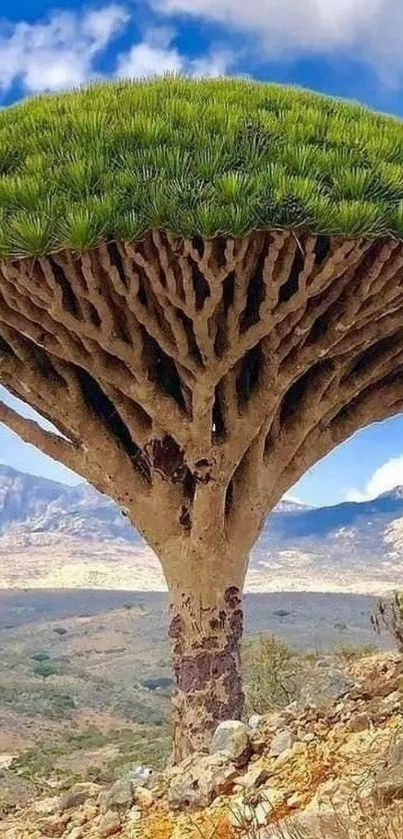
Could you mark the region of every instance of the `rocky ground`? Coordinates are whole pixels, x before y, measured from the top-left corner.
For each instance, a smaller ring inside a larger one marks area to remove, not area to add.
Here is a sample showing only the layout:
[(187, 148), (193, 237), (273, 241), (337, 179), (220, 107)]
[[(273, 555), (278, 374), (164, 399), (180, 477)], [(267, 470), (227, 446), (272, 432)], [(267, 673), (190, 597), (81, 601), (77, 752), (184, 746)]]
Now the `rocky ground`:
[(180, 766), (159, 775), (147, 768), (134, 768), (111, 786), (85, 782), (68, 785), (49, 779), (46, 794), (39, 796), (32, 791), (31, 800), (4, 814), (0, 824), (1, 839), (98, 839), (115, 835), (125, 839), (271, 839), (395, 839), (403, 835), (403, 661), (396, 653), (377, 653), (351, 665), (344, 672), (327, 656), (314, 663), (317, 671), (313, 694), (308, 681), (302, 700), (274, 714), (252, 717), (248, 724), (230, 722), (222, 725), (216, 732), (209, 755), (194, 757)]

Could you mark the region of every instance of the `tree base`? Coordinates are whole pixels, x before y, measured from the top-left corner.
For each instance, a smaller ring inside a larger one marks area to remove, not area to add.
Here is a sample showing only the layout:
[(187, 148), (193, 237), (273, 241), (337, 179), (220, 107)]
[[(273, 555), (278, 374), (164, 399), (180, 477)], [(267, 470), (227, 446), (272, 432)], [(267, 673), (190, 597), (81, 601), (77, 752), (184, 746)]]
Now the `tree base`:
[(172, 643), (173, 667), (177, 690), (173, 700), (174, 740), (173, 761), (178, 763), (194, 752), (207, 752), (215, 728), (220, 722), (231, 719), (240, 719), (243, 711), (244, 701), (240, 669), (240, 642), (243, 630), (243, 615), (240, 589), (234, 586), (226, 590), (220, 604), (208, 605), (202, 603), (194, 596), (184, 595), (171, 606), (171, 619), (169, 633)]

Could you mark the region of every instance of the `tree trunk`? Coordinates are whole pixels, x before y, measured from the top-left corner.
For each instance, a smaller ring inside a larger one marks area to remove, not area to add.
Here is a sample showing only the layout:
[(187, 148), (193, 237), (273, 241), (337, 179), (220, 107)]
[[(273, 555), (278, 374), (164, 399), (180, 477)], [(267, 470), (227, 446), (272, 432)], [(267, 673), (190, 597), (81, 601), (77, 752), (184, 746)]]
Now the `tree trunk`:
[[(176, 764), (194, 752), (206, 752), (214, 730), (220, 722), (231, 719), (240, 719), (243, 711), (244, 701), (240, 663), (240, 646), (243, 630), (242, 589), (245, 563), (241, 557), (238, 563), (232, 559), (231, 571), (225, 574), (227, 563), (224, 556), (212, 562), (210, 557), (195, 564), (188, 556), (188, 564), (181, 564), (186, 584), (170, 586), (171, 597), (169, 635), (172, 646), (173, 669), (176, 686), (176, 692), (173, 699), (173, 712), (174, 734), (173, 759)], [(194, 571), (189, 574), (189, 566)]]

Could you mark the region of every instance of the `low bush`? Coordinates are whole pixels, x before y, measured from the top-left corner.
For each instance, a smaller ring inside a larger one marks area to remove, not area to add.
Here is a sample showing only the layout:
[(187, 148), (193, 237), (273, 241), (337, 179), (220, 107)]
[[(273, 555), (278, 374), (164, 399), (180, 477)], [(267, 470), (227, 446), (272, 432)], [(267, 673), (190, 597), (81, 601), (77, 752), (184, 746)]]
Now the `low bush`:
[(243, 655), (245, 675), (247, 707), (249, 713), (262, 713), (286, 706), (296, 698), (297, 689), (297, 678), (298, 658), (288, 645), (272, 635), (266, 636), (262, 635), (257, 639), (245, 642)]

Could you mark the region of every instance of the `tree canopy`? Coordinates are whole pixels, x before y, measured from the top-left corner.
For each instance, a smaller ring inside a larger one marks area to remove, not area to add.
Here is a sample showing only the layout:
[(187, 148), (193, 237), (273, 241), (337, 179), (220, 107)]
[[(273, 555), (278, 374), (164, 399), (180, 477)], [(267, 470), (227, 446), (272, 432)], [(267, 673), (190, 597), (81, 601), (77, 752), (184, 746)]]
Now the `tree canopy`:
[(120, 81), (93, 85), (67, 93), (34, 97), (0, 111), (0, 255), (15, 257), (46, 254), (64, 248), (86, 250), (106, 238), (133, 241), (147, 230), (158, 229), (186, 236), (241, 236), (258, 229), (293, 228), (348, 237), (389, 235), (403, 239), (403, 122), (392, 117), (374, 113), (361, 106), (295, 88), (236, 79), (201, 80), (167, 77), (143, 81)]

